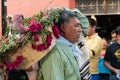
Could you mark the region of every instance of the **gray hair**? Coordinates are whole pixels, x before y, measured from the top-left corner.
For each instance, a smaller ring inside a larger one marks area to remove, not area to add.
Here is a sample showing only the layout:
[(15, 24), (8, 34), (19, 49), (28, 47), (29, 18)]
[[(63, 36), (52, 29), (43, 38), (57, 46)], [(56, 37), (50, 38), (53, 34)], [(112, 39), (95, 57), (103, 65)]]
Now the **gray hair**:
[(74, 12), (66, 10), (63, 10), (60, 14), (60, 18), (59, 18), (57, 23), (54, 24), (57, 25), (59, 30), (61, 31), (61, 25), (69, 22), (70, 18), (77, 17), (78, 18), (76, 14)]

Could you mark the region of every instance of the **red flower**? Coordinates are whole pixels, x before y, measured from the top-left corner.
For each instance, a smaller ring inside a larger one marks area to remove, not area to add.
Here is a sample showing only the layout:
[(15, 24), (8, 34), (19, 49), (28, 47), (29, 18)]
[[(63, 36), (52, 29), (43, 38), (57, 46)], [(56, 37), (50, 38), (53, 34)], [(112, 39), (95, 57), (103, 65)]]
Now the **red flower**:
[(30, 24), (32, 25), (28, 26), (31, 28), (29, 28), (30, 32), (36, 33), (42, 30), (42, 24), (34, 22)]
[(13, 68), (17, 68), (19, 66), (20, 62), (14, 61), (16, 62), (12, 63)]
[(60, 36), (59, 30), (58, 29), (56, 25), (52, 26), (52, 29), (54, 34), (56, 38), (59, 38)]
[(18, 59), (19, 63), (20, 64), (23, 60), (24, 59), (22, 55), (20, 57), (19, 55), (16, 59), (16, 62)]
[(32, 44), (32, 49), (36, 49), (36, 45), (34, 44)]
[(46, 39), (47, 44), (43, 44), (45, 43), (37, 45), (37, 50), (40, 51), (44, 50), (48, 48), (49, 48), (50, 44), (51, 46), (52, 39), (52, 35), (50, 31), (49, 34)]
[(52, 39), (52, 33), (50, 33), (48, 37), (47, 35), (46, 43), (47, 41), (47, 48), (51, 45)]
[(39, 41), (39, 38), (37, 34), (34, 34), (34, 41)]
[(7, 63), (5, 64), (7, 69), (10, 70), (11, 70), (18, 67), (22, 62), (24, 58), (22, 57), (24, 56), (18, 56), (14, 62), (12, 63)]
[(37, 50), (40, 51), (44, 50), (48, 47), (44, 44), (40, 44), (38, 45), (37, 46)]
[(11, 63), (7, 63), (6, 66), (6, 68), (10, 70), (14, 69), (13, 65)]

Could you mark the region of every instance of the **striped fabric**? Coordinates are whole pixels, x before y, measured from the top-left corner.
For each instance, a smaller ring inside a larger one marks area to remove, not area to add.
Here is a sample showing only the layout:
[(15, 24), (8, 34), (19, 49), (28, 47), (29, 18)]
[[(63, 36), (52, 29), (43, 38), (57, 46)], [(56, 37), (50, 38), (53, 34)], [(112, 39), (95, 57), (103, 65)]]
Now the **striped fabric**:
[(83, 80), (90, 80), (90, 75), (91, 77), (89, 70), (89, 65), (90, 61), (88, 60), (80, 67), (80, 71), (82, 79)]
[[(81, 77), (81, 80), (91, 80), (91, 75), (89, 69), (90, 64), (90, 60), (88, 58), (88, 60), (84, 62), (81, 66), (79, 65), (79, 69)], [(76, 59), (78, 63), (79, 64), (83, 63), (81, 62), (83, 61), (77, 58)]]
[(90, 80), (91, 76), (89, 69), (90, 63), (90, 59), (88, 53), (88, 49), (86, 43), (85, 38), (81, 32), (80, 39), (80, 40), (78, 44), (79, 49), (84, 53), (80, 54), (80, 57), (75, 59), (77, 60), (77, 61), (79, 65), (79, 68), (81, 76), (81, 80)]

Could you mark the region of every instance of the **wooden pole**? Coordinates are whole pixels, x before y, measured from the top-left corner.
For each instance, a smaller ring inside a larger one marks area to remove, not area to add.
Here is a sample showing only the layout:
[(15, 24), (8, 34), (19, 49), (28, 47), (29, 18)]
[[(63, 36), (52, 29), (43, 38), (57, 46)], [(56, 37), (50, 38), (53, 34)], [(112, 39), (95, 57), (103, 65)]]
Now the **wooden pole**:
[(107, 5), (106, 0), (104, 0), (103, 4), (104, 8), (104, 13), (106, 13)]

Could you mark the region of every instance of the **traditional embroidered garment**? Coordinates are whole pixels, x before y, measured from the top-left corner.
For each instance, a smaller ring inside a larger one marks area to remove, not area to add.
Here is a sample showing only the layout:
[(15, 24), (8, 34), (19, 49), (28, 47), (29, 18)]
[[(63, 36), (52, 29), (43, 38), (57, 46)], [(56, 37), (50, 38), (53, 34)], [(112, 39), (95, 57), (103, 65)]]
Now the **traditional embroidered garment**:
[(90, 61), (88, 53), (88, 48), (87, 47), (85, 38), (81, 32), (80, 39), (80, 43), (79, 41), (78, 46), (83, 53), (81, 55), (80, 53), (80, 58), (77, 60), (78, 62), (81, 75), (82, 80), (90, 80), (91, 78), (90, 69), (89, 71)]

